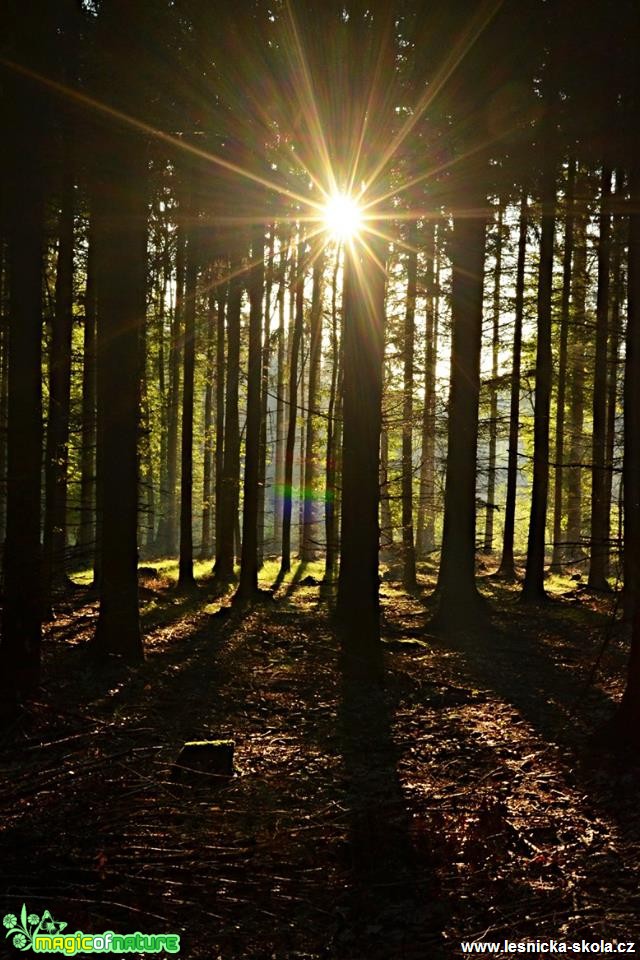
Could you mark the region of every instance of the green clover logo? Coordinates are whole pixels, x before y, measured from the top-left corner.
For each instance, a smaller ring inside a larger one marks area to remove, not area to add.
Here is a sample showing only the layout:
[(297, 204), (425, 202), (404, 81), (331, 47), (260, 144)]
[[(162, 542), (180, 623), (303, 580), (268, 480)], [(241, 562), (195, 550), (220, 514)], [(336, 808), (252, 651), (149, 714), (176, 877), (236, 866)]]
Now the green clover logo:
[(42, 918), (34, 913), (27, 914), (27, 907), (23, 904), (19, 919), (12, 913), (6, 914), (3, 919), (3, 924), (7, 931), (5, 937), (12, 937), (12, 943), (18, 949), (24, 951), (31, 948), (34, 937), (40, 932), (53, 933), (58, 933), (66, 928), (67, 923), (55, 921), (48, 910), (44, 911)]

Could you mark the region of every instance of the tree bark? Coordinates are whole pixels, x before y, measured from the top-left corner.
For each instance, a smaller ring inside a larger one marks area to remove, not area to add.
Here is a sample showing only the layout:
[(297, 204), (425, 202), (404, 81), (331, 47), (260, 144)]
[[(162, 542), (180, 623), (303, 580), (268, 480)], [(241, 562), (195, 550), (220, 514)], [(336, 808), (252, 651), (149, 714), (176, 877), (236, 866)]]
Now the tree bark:
[(348, 246), (345, 251), (343, 302), (344, 360), (343, 402), (342, 489), (342, 525), (336, 614), (345, 631), (345, 644), (350, 651), (368, 660), (377, 648), (380, 635), (379, 586), (378, 560), (380, 536), (379, 525), (380, 488), (378, 479), (380, 452), (384, 342), (386, 247), (377, 237), (367, 248), (361, 245)]
[[(483, 607), (475, 582), (476, 473), (483, 299), (483, 280), (486, 234), (484, 217), (479, 212), (474, 216), (455, 216), (452, 246), (452, 343), (448, 433), (448, 444), (443, 541), (437, 588), (438, 606), (435, 621), (437, 628), (454, 628), (476, 622)], [(478, 211), (485, 205), (485, 199), (472, 185), (460, 191), (467, 209)]]
[(489, 427), (489, 446), (487, 488), (487, 501), (485, 509), (484, 554), (493, 554), (494, 524), (494, 517), (497, 506), (495, 502), (496, 478), (496, 458), (498, 407), (498, 391), (497, 384), (499, 361), (500, 335), (499, 325), (501, 306), (501, 287), (503, 232), (503, 209), (499, 198), (498, 207), (493, 299), (492, 334), (492, 365), (491, 369)]
[(436, 244), (436, 226), (433, 219), (428, 218), (424, 227), (427, 262), (425, 279), (426, 291), (425, 368), (425, 380), (422, 428), (420, 485), (417, 526), (416, 552), (419, 559), (424, 559), (435, 547), (435, 421), (439, 294), (438, 288), (439, 278)]
[(536, 382), (534, 416), (533, 482), (528, 537), (526, 567), (522, 598), (526, 602), (542, 602), (546, 597), (544, 582), (545, 544), (549, 477), (549, 438), (552, 365), (551, 337), (552, 319), (553, 263), (555, 224), (555, 202), (556, 198), (555, 163), (547, 156), (541, 192), (542, 217), (538, 279), (537, 306), (538, 321), (536, 355)]
[(415, 329), (415, 318), (417, 294), (417, 224), (412, 224), (409, 233), (409, 243), (412, 247), (408, 254), (408, 276), (403, 338), (402, 470), (402, 549), (403, 585), (408, 591), (416, 590), (416, 557), (414, 541), (413, 514), (413, 400)]
[(516, 498), (517, 492), (520, 400), (521, 380), (522, 331), (524, 308), (524, 290), (528, 221), (528, 204), (526, 187), (521, 195), (517, 263), (516, 268), (514, 316), (514, 329), (510, 399), (507, 481), (502, 556), (498, 576), (513, 581), (516, 576), (514, 553)]
[(563, 529), (564, 457), (565, 435), (565, 413), (569, 320), (574, 239), (574, 203), (576, 163), (572, 156), (569, 161), (566, 191), (566, 204), (563, 259), (563, 280), (560, 319), (560, 337), (558, 361), (558, 381), (556, 405), (554, 497), (553, 551), (550, 569), (557, 571), (562, 569), (566, 553), (566, 547), (562, 539)]
[(259, 225), (253, 231), (251, 246), (251, 257), (254, 262), (249, 278), (248, 290), (250, 303), (247, 392), (247, 412), (245, 446), (245, 460), (240, 579), (235, 599), (240, 602), (249, 601), (258, 594), (258, 534), (261, 428), (262, 333), (263, 325), (264, 267), (264, 225)]
[(316, 428), (322, 333), (322, 303), (325, 263), (324, 250), (322, 246), (314, 258), (313, 269), (312, 298), (310, 316), (310, 336), (308, 382), (308, 405), (306, 425), (306, 442), (304, 460), (304, 480), (301, 492), (303, 503), (303, 519), (301, 558), (305, 563), (315, 558), (318, 547), (316, 530), (317, 526), (316, 487), (318, 470), (316, 456), (317, 429)]
[(196, 232), (192, 224), (195, 212), (190, 198), (187, 204), (187, 220), (190, 224), (186, 236), (187, 240), (185, 270), (183, 380), (181, 448), (180, 520), (179, 570), (178, 589), (189, 590), (195, 585), (193, 567), (193, 436), (196, 321), (196, 308), (198, 269), (198, 254)]
[(608, 552), (606, 522), (606, 461), (607, 371), (610, 251), (610, 218), (609, 205), (612, 174), (606, 164), (602, 167), (599, 227), (597, 304), (596, 313), (596, 340), (593, 403), (592, 468), (591, 501), (591, 553), (588, 584), (593, 589), (606, 591), (610, 590), (606, 577)]

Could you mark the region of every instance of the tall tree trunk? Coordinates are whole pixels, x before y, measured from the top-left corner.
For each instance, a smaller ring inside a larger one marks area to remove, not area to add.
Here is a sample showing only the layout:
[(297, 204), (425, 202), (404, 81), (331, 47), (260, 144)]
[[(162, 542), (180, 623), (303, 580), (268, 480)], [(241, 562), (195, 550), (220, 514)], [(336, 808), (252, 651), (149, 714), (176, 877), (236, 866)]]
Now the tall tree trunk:
[(408, 277), (403, 342), (402, 466), (402, 549), (403, 585), (409, 591), (416, 589), (416, 560), (413, 523), (413, 391), (414, 369), (415, 319), (417, 292), (417, 224), (412, 224), (409, 233), (409, 243), (411, 247), (408, 256)]
[[(217, 284), (216, 291), (216, 351), (215, 358), (216, 380), (215, 456), (215, 542), (216, 556), (221, 537), (223, 465), (224, 461), (225, 387), (225, 321), (227, 286), (226, 282)], [(226, 275), (228, 269), (228, 264), (223, 262), (222, 269)]]
[[(607, 390), (606, 456), (605, 484), (605, 535), (607, 544), (606, 571), (608, 576), (611, 556), (612, 526), (611, 517), (616, 441), (616, 427), (618, 400), (618, 379), (619, 349), (621, 334), (621, 304), (624, 298), (623, 285), (623, 276), (621, 267), (623, 243), (621, 233), (620, 217), (618, 216), (613, 235), (612, 275), (611, 279), (612, 295), (610, 330), (609, 364)], [(616, 173), (616, 197), (624, 196), (623, 173), (619, 169)]]
[(529, 526), (525, 577), (521, 599), (527, 602), (539, 602), (545, 600), (544, 576), (546, 528), (549, 476), (549, 436), (552, 369), (551, 335), (552, 321), (553, 263), (555, 224), (555, 203), (556, 197), (555, 166), (551, 159), (547, 158), (543, 178), (541, 195), (542, 215), (538, 278), (537, 311), (538, 316), (536, 358), (536, 378), (534, 424), (533, 481)]
[(230, 258), (230, 275), (227, 314), (227, 339), (224, 448), (223, 466), (220, 485), (220, 492), (217, 508), (220, 514), (216, 545), (215, 578), (222, 583), (228, 583), (235, 578), (234, 564), (235, 558), (234, 543), (238, 516), (240, 471), (239, 391), (241, 305), (243, 288), (243, 282), (240, 274), (243, 249), (236, 243)]
[(340, 414), (340, 398), (342, 386), (341, 353), (338, 329), (338, 310), (337, 306), (338, 276), (341, 259), (341, 252), (339, 248), (336, 253), (332, 278), (331, 315), (331, 345), (332, 349), (331, 366), (331, 378), (328, 409), (326, 451), (325, 506), (325, 526), (326, 550), (324, 582), (331, 585), (335, 578), (338, 548), (337, 537), (337, 518), (336, 503), (338, 491), (337, 478), (337, 459), (339, 447), (338, 443)]
[(295, 314), (291, 340), (289, 371), (288, 422), (284, 460), (282, 530), (282, 548), (280, 578), (291, 570), (291, 535), (293, 471), (298, 395), (298, 368), (304, 320), (304, 277), (305, 269), (304, 256), (305, 242), (300, 238), (297, 250), (297, 266), (295, 288)]
[(170, 556), (174, 556), (178, 547), (177, 513), (179, 413), (180, 409), (180, 371), (181, 345), (183, 341), (184, 290), (185, 278), (185, 254), (186, 234), (182, 223), (178, 222), (176, 233), (176, 282), (175, 299), (169, 350), (169, 393), (167, 439), (167, 471), (168, 487), (167, 492), (166, 549)]
[(606, 577), (608, 549), (607, 543), (608, 533), (606, 529), (606, 461), (607, 370), (610, 251), (610, 217), (609, 204), (611, 188), (611, 170), (605, 164), (602, 170), (599, 227), (597, 302), (596, 319), (596, 343), (593, 400), (592, 473), (591, 532), (591, 554), (588, 583), (592, 589), (610, 590)]
[(111, 130), (102, 143), (100, 181), (97, 192), (96, 214), (98, 314), (97, 387), (101, 481), (100, 485), (101, 511), (100, 607), (94, 645), (99, 654), (118, 654), (129, 660), (140, 660), (143, 655), (139, 618), (137, 569), (138, 449), (140, 394), (140, 345), (146, 307), (146, 256), (147, 222), (144, 145), (122, 133)]
[(379, 469), (380, 507), (380, 522), (381, 526), (380, 549), (381, 556), (385, 560), (393, 561), (395, 553), (394, 548), (394, 532), (391, 508), (391, 496), (389, 472), (389, 437), (383, 413), (381, 430)]
[[(292, 237), (288, 235), (281, 245), (279, 253), (278, 323), (277, 370), (277, 382), (276, 391), (277, 397), (275, 451), (275, 478), (273, 503), (274, 517), (274, 543), (282, 533), (282, 516), (284, 497), (283, 491), (284, 477), (285, 417), (285, 374), (286, 352), (285, 307), (285, 283)], [(293, 292), (290, 293), (290, 304), (293, 300)], [(290, 282), (290, 290), (293, 291), (294, 284)]]
[(0, 345), (1, 349), (0, 362), (0, 556), (3, 565), (4, 546), (6, 534), (7, 478), (7, 422), (8, 400), (9, 356), (9, 327), (8, 322), (9, 310), (6, 303), (7, 297), (5, 250), (4, 241), (0, 237)]
[(73, 317), (74, 221), (74, 185), (72, 167), (69, 156), (65, 156), (65, 167), (62, 178), (60, 202), (59, 235), (55, 290), (55, 307), (53, 319), (49, 360), (49, 403), (45, 458), (45, 503), (43, 549), (43, 598), (45, 607), (50, 607), (52, 588), (63, 586), (66, 576), (65, 566), (67, 537), (67, 500), (71, 371), (71, 349)]
[[(8, 237), (9, 327), (8, 415), (7, 434), (7, 519), (3, 575), (4, 579), (0, 657), (2, 685), (14, 699), (31, 694), (39, 683), (42, 603), (42, 580), (40, 535), (42, 430), (41, 373), (43, 232), (43, 173), (42, 166), (44, 107), (39, 92), (29, 85), (23, 90), (19, 81), (8, 78), (5, 91), (10, 135), (7, 143), (8, 177), (11, 187), (6, 196)], [(25, 43), (26, 26), (24, 22), (18, 24), (19, 38)]]
[(245, 449), (245, 470), (244, 474), (241, 561), (240, 577), (236, 597), (238, 601), (249, 601), (258, 594), (258, 534), (261, 428), (262, 331), (263, 327), (264, 267), (264, 225), (258, 225), (253, 231), (251, 246), (251, 255), (254, 265), (249, 276), (248, 290), (250, 303), (248, 373), (247, 382), (247, 411)]
[(385, 312), (385, 278), (386, 250), (384, 242), (375, 238), (367, 249), (361, 245), (347, 246), (345, 252), (343, 302), (344, 369), (343, 396), (342, 495), (342, 525), (336, 614), (346, 632), (345, 638), (348, 649), (369, 659), (377, 648), (380, 634), (379, 587), (379, 508), (380, 504), (379, 469), (381, 429)]
[(315, 557), (317, 549), (317, 528), (316, 487), (317, 478), (316, 441), (316, 410), (318, 403), (320, 363), (322, 334), (322, 303), (325, 263), (324, 249), (322, 245), (314, 258), (313, 273), (312, 298), (310, 316), (310, 335), (308, 385), (308, 406), (306, 424), (306, 447), (304, 457), (304, 479), (301, 491), (303, 503), (303, 517), (301, 559), (308, 562)]
[(499, 327), (501, 306), (501, 287), (503, 232), (503, 208), (499, 198), (498, 207), (493, 299), (492, 336), (492, 359), (490, 392), (489, 434), (489, 447), (487, 489), (487, 501), (485, 511), (484, 554), (493, 554), (494, 524), (494, 517), (497, 506), (495, 502), (496, 478), (496, 458), (498, 407), (498, 392), (497, 383), (499, 363), (500, 333)]
[(632, 617), (632, 634), (626, 686), (618, 714), (619, 728), (629, 738), (638, 744), (640, 725), (640, 466), (640, 144), (636, 141), (630, 179), (628, 277), (628, 313), (626, 337), (624, 396), (624, 455), (623, 474), (624, 496), (624, 575), (625, 613)]
[(92, 212), (89, 219), (86, 282), (84, 297), (83, 354), (81, 432), (80, 521), (77, 546), (79, 557), (83, 563), (88, 563), (91, 556), (91, 549), (95, 536), (95, 502), (96, 496), (95, 477), (96, 417), (96, 294), (94, 217)]
[(560, 319), (560, 338), (558, 362), (558, 382), (556, 404), (555, 443), (554, 509), (553, 550), (550, 570), (561, 571), (566, 554), (566, 546), (562, 541), (563, 496), (564, 484), (565, 408), (568, 347), (569, 317), (574, 241), (574, 202), (576, 163), (572, 156), (569, 160), (565, 200), (566, 204), (563, 261), (563, 280)]
[(211, 539), (211, 526), (213, 490), (212, 480), (214, 451), (213, 436), (213, 412), (215, 369), (216, 326), (216, 308), (215, 293), (213, 289), (209, 292), (208, 303), (205, 381), (203, 456), (202, 517), (202, 529), (200, 555), (203, 559), (210, 556), (212, 544)]
[[(259, 465), (258, 494), (259, 498), (258, 507), (258, 569), (262, 568), (264, 562), (266, 533), (265, 522), (267, 459), (268, 440), (267, 429), (269, 417), (269, 377), (271, 362), (271, 345), (272, 341), (271, 330), (271, 308), (274, 274), (275, 238), (275, 223), (270, 224), (266, 274), (264, 283), (265, 289), (264, 328), (262, 351), (261, 382), (260, 460)], [(269, 551), (273, 544), (269, 543)]]
[(422, 429), (420, 484), (416, 548), (417, 556), (423, 560), (435, 547), (435, 416), (439, 297), (439, 272), (436, 247), (436, 225), (434, 219), (428, 218), (424, 227), (427, 262), (425, 279), (426, 293), (425, 366), (425, 379)]
[(572, 283), (572, 306), (573, 322), (570, 330), (568, 354), (569, 397), (568, 419), (569, 423), (569, 441), (567, 477), (567, 538), (566, 557), (569, 562), (578, 562), (584, 558), (582, 539), (582, 473), (586, 455), (584, 431), (585, 378), (587, 326), (586, 321), (587, 267), (587, 243), (586, 228), (588, 215), (586, 208), (588, 187), (586, 177), (578, 175), (577, 198), (581, 208), (575, 224), (575, 250)]
[[(184, 315), (185, 321), (182, 412), (181, 453), (179, 576), (178, 587), (187, 590), (193, 587), (195, 582), (193, 570), (193, 435), (196, 320), (196, 309), (198, 266), (198, 255), (196, 231), (191, 225), (188, 232), (185, 271), (185, 290)], [(194, 214), (190, 198), (187, 208), (187, 220), (192, 225)]]
[(521, 197), (515, 289), (514, 320), (514, 329), (510, 400), (510, 409), (506, 498), (502, 556), (498, 576), (512, 580), (516, 577), (514, 554), (515, 520), (518, 467), (519, 423), (521, 380), (522, 327), (523, 323), (525, 274), (528, 222), (528, 205), (526, 188), (523, 188)]
[[(476, 467), (483, 298), (483, 278), (486, 236), (484, 216), (455, 216), (452, 246), (452, 344), (448, 434), (448, 445), (443, 540), (438, 582), (438, 607), (435, 624), (442, 627), (456, 627), (476, 620), (482, 607), (475, 580), (476, 478)], [(483, 196), (473, 185), (461, 191), (467, 209), (480, 210), (486, 201)]]

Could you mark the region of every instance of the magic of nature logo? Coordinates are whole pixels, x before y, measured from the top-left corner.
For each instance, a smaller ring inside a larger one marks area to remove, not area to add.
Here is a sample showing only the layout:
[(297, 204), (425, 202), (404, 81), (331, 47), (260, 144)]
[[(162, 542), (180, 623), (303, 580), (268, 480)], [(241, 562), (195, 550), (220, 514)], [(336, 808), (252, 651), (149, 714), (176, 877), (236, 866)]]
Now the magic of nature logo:
[(28, 912), (24, 903), (19, 918), (15, 914), (7, 913), (2, 920), (6, 931), (5, 938), (12, 938), (11, 942), (17, 950), (24, 951), (31, 950), (36, 953), (59, 953), (68, 956), (84, 953), (158, 953), (162, 951), (174, 954), (180, 951), (180, 936), (174, 933), (160, 934), (145, 934), (138, 932), (119, 935), (110, 930), (99, 934), (90, 934), (79, 931), (65, 933), (68, 923), (54, 920), (49, 910), (45, 910), (42, 916)]

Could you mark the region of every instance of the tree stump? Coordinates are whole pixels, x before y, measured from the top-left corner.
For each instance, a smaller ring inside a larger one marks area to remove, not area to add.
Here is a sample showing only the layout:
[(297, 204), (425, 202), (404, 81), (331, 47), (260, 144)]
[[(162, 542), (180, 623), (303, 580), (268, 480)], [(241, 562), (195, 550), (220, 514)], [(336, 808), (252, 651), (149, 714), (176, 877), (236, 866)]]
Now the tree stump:
[(202, 782), (206, 778), (228, 778), (233, 776), (234, 741), (228, 739), (185, 742), (172, 768), (172, 780), (183, 782)]

